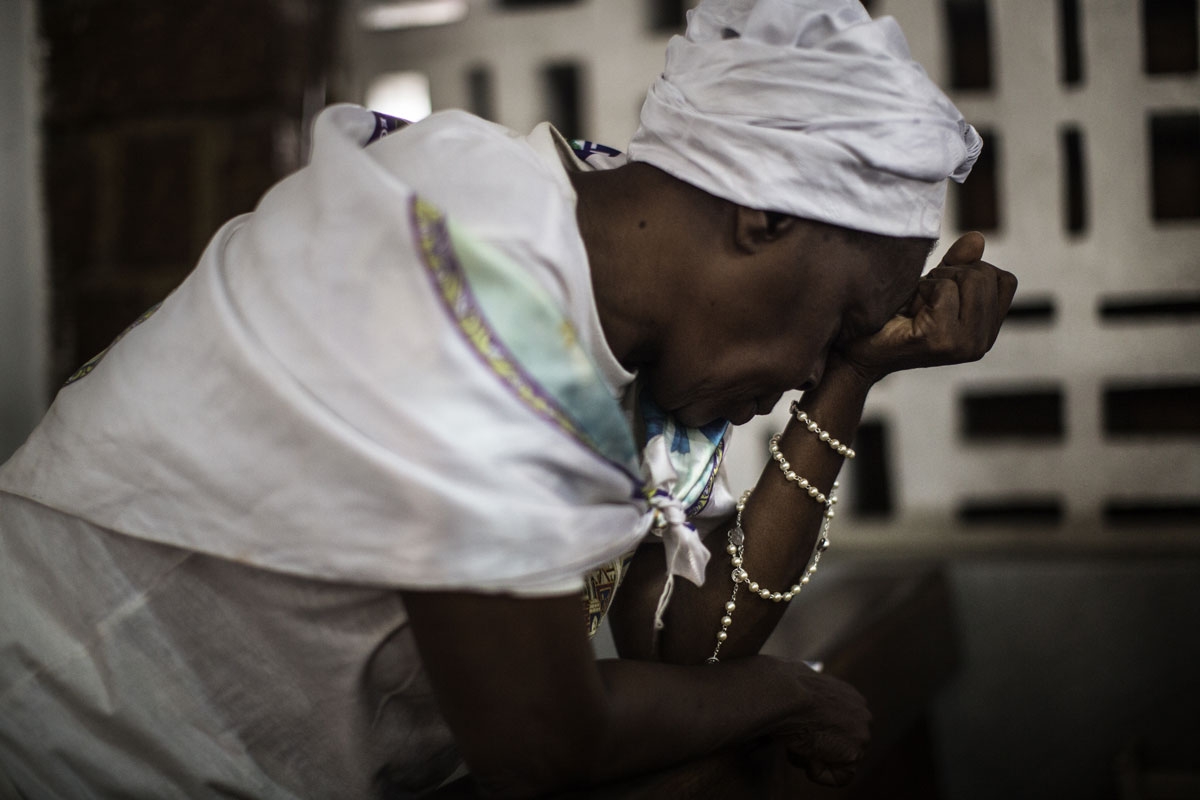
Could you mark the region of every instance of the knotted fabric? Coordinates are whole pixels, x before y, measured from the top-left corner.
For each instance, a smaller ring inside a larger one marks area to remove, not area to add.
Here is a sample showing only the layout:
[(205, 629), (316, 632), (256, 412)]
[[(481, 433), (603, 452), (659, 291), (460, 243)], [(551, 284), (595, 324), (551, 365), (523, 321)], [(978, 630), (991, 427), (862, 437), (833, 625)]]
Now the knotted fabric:
[(684, 505), (671, 490), (678, 484), (678, 473), (671, 460), (666, 436), (660, 435), (650, 439), (643, 453), (643, 472), (646, 476), (648, 497), (652, 519), (650, 532), (663, 540), (667, 576), (655, 611), (655, 627), (660, 629), (664, 626), (663, 617), (673, 592), (675, 575), (680, 575), (698, 586), (704, 583), (705, 569), (711, 553), (703, 543), (697, 529), (690, 523)]
[(982, 149), (982, 139), (912, 57), (898, 24), (888, 16), (873, 21), (856, 0), (706, 0), (689, 13), (686, 34), (670, 40), (664, 72), (653, 84), (641, 112), (641, 125), (629, 147), (630, 159), (650, 164), (711, 194), (753, 208), (775, 211), (883, 235), (937, 237), (940, 226), (947, 178), (963, 182)]

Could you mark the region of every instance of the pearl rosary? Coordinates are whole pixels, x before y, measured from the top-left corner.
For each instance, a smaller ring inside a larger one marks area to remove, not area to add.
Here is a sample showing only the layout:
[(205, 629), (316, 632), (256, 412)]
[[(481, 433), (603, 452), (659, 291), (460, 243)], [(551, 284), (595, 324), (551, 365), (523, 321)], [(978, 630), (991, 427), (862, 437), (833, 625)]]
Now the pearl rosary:
[(840, 455), (852, 460), (856, 455), (855, 451), (835, 438), (831, 437), (829, 433), (821, 429), (817, 422), (808, 417), (807, 413), (799, 408), (799, 400), (793, 400), (789, 408), (789, 412), (793, 416), (811, 432), (817, 435), (819, 439)]
[[(718, 663), (720, 650), (727, 638), (739, 591), (744, 584), (748, 591), (762, 599), (774, 602), (789, 602), (807, 586), (816, 572), (822, 554), (830, 547), (829, 530), (835, 513), (837, 481), (827, 497), (805, 479), (797, 475), (779, 449), (780, 434), (775, 434), (770, 440), (769, 451), (788, 481), (793, 482), (816, 502), (825, 507), (822, 528), (811, 555), (799, 581), (783, 592), (773, 591), (753, 580), (744, 567), (745, 547), (745, 534), (742, 517), (745, 506), (753, 490), (748, 488), (737, 502), (735, 523), (729, 532), (726, 550), (730, 557), (733, 586), (729, 601), (725, 603), (714, 650), (706, 663)], [(852, 458), (854, 451), (834, 439), (830, 440), (827, 433), (820, 431), (819, 436), (841, 455)], [(809, 420), (803, 411), (798, 420), (809, 425), (809, 430), (815, 432), (820, 430), (816, 423)]]
[(779, 443), (782, 434), (776, 433), (769, 441), (769, 451), (783, 473), (786, 480), (795, 482), (800, 489), (807, 491), (810, 497), (820, 504), (825, 505), (827, 497), (822, 493), (806, 479), (797, 475), (791, 468), (790, 464), (779, 450)]

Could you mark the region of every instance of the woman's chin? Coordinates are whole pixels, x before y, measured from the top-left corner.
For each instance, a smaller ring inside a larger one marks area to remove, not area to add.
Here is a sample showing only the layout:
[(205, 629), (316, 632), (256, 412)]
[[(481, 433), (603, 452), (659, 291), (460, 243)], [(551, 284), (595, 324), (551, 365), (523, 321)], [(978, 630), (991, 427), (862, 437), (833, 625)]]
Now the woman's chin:
[(678, 409), (672, 413), (679, 422), (689, 427), (698, 428), (719, 421), (727, 421), (735, 425), (741, 425), (753, 418), (757, 413), (757, 404), (750, 402), (734, 408), (725, 410), (723, 413), (709, 408), (695, 408), (687, 406)]
[(736, 412), (725, 417), (728, 421), (734, 425), (740, 425), (744, 424), (752, 419), (758, 414), (757, 404), (752, 403), (743, 407)]

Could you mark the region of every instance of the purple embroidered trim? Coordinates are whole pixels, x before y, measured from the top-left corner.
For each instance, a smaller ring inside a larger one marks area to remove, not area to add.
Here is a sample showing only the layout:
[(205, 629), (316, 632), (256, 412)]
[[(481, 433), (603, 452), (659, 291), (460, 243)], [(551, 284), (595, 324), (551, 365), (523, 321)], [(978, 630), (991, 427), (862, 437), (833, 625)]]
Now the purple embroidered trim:
[(697, 500), (684, 512), (689, 518), (700, 513), (708, 504), (711, 499), (712, 490), (723, 460), (727, 439), (723, 437), (719, 442), (713, 457), (713, 466), (705, 486)]
[(500, 378), (516, 397), (542, 419), (554, 425), (597, 457), (619, 469), (640, 487), (641, 479), (603, 453), (591, 438), (559, 404), (521, 365), (491, 328), (471, 290), (462, 267), (455, 254), (444, 218), (436, 207), (414, 196), (410, 203), (410, 220), (423, 260), (437, 296), (456, 323), (459, 331), (483, 364)]

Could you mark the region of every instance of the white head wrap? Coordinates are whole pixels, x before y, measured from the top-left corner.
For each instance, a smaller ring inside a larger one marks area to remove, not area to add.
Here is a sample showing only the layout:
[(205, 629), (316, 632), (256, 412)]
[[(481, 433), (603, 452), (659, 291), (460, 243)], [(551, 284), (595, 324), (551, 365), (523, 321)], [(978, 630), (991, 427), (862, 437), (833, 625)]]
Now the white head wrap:
[(872, 20), (857, 0), (705, 0), (689, 13), (686, 34), (669, 42), (665, 70), (651, 88), (641, 112), (641, 125), (628, 148), (631, 159), (648, 163), (711, 194), (748, 207), (786, 213), (854, 229), (895, 236), (938, 236), (948, 177), (962, 183), (982, 148), (981, 138), (911, 56), (900, 26), (890, 17)]

